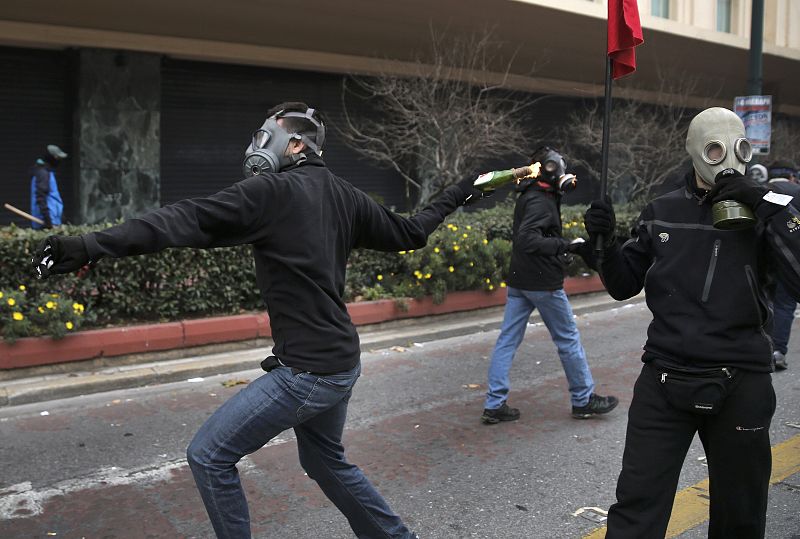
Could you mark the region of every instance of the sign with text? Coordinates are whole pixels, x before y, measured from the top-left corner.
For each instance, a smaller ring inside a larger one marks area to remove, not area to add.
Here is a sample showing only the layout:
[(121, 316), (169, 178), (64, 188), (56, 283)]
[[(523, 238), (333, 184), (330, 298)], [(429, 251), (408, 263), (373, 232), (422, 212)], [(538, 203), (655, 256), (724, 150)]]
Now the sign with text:
[(771, 136), (771, 117), (772, 95), (755, 95), (751, 96), (743, 96), (735, 97), (734, 104), (734, 111), (742, 120), (744, 124), (747, 136), (752, 146), (754, 154), (761, 155), (765, 155), (769, 153)]

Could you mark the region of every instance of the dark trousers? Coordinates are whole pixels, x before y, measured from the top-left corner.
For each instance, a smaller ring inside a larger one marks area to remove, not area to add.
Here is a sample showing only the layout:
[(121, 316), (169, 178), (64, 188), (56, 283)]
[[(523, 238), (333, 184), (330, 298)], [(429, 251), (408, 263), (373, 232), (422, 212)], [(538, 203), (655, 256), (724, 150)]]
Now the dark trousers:
[(797, 304), (793, 297), (788, 292), (783, 284), (779, 281), (777, 284), (773, 300), (773, 309), (774, 313), (772, 339), (775, 350), (785, 355), (787, 352), (791, 329), (795, 314)]
[(607, 526), (607, 539), (630, 538), (654, 539), (665, 536), (670, 517), (682, 465), (695, 433), (698, 432), (707, 457), (710, 485), (710, 517), (708, 538), (764, 538), (771, 460), (769, 428), (776, 404), (770, 373), (740, 372), (738, 381), (726, 400), (718, 415), (700, 415), (678, 410), (667, 402), (655, 368), (645, 364), (634, 388), (634, 394), (630, 409), (622, 468), (617, 485), (617, 503), (610, 508)]

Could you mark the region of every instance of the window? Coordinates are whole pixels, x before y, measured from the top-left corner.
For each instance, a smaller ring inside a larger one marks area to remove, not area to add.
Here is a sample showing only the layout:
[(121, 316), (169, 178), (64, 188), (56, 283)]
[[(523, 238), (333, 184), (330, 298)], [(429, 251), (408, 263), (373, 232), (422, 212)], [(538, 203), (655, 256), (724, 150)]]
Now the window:
[(732, 0), (717, 0), (717, 10), (716, 27), (717, 31), (731, 33), (731, 8)]
[(651, 0), (651, 15), (664, 18), (669, 18), (669, 0)]

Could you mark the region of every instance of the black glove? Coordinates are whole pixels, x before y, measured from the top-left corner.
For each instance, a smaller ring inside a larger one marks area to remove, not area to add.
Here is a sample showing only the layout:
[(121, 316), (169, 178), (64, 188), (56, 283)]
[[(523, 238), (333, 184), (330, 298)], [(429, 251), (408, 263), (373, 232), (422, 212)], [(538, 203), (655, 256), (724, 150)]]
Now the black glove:
[[(573, 240), (568, 247), (568, 251), (581, 257), (590, 269), (597, 270), (597, 259), (592, 241), (581, 241)], [(578, 239), (583, 240), (583, 238), (579, 238)]]
[(597, 200), (593, 201), (584, 216), (584, 225), (587, 232), (592, 246), (596, 245), (596, 237), (602, 236), (605, 248), (614, 243), (615, 239), (616, 221), (614, 210), (610, 201), (607, 197), (605, 200)]
[(53, 228), (52, 222), (51, 221), (49, 217), (46, 217), (42, 220), (44, 220), (44, 224), (42, 226), (43, 229), (49, 229)]
[(750, 177), (744, 175), (733, 169), (725, 169), (716, 176), (714, 185), (710, 193), (711, 198), (713, 202), (718, 202), (724, 200), (735, 200), (748, 206), (755, 211), (764, 202), (763, 197), (769, 190), (765, 185)]
[(31, 260), (34, 271), (38, 279), (45, 279), (51, 275), (73, 272), (89, 263), (89, 256), (83, 238), (79, 236), (65, 236), (53, 235), (48, 237), (39, 244)]
[(493, 193), (489, 192), (485, 192), (478, 189), (473, 186), (475, 180), (474, 176), (460, 181), (456, 184), (462, 192), (464, 197), (462, 205), (469, 205), (483, 198), (488, 198)]

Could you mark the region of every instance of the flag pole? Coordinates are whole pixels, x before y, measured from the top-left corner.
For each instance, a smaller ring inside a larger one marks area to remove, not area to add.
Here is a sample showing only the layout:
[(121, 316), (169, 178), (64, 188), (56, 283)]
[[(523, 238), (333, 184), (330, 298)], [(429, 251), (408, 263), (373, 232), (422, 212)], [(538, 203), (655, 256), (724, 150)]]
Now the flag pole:
[[(612, 104), (612, 58), (607, 53), (606, 58), (605, 89), (603, 129), (602, 135), (601, 156), (600, 200), (604, 201), (607, 195), (608, 165), (610, 124)], [(605, 239), (603, 236), (598, 236), (596, 242), (595, 251), (599, 252), (603, 250)]]

